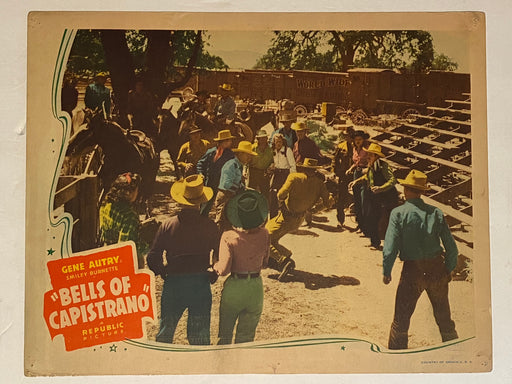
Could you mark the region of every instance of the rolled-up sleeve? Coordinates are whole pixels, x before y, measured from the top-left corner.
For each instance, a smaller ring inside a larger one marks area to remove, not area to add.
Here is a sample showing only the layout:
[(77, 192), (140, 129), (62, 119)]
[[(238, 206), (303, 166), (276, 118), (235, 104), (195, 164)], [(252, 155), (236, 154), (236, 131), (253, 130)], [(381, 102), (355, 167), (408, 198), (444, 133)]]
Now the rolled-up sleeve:
[(288, 197), (293, 181), (293, 175), (289, 174), (285, 182), (277, 194), (278, 200), (283, 201)]
[(381, 186), (379, 187), (383, 190), (381, 191), (386, 191), (393, 187), (396, 183), (396, 179), (392, 170), (388, 163), (384, 161), (382, 161), (382, 172), (384, 177), (387, 181)]
[(177, 161), (179, 165), (185, 167), (187, 163), (186, 160), (186, 156), (188, 148), (188, 144), (186, 143), (181, 146), (181, 147), (178, 154)]
[(242, 184), (242, 170), (235, 161), (230, 160), (223, 166), (219, 183), (219, 190), (229, 191), (235, 193), (241, 188)]
[(295, 158), (291, 149), (290, 148), (286, 148), (286, 155), (288, 162), (290, 166), (290, 171), (291, 173), (295, 173), (296, 171), (296, 163)]

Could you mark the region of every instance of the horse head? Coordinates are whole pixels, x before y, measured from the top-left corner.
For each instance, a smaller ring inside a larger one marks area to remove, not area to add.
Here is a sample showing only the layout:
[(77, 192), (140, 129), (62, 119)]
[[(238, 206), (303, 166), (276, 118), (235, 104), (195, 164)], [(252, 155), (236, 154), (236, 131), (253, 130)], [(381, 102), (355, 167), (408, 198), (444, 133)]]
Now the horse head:
[(194, 125), (195, 125), (197, 113), (189, 106), (185, 106), (184, 108), (181, 108), (178, 115), (179, 125), (178, 135), (180, 135), (180, 136), (190, 130), (190, 128)]
[(88, 120), (88, 129), (90, 129), (99, 145), (103, 147), (105, 151), (114, 146), (120, 145), (128, 139), (127, 130), (123, 129), (119, 124), (105, 117), (104, 113), (100, 110), (96, 110), (89, 115)]

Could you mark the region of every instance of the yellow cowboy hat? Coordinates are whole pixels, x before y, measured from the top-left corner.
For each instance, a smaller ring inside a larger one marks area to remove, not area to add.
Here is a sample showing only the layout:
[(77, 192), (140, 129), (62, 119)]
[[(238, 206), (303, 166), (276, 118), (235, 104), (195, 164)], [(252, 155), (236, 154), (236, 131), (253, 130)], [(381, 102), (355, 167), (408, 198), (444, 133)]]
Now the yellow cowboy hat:
[(179, 204), (193, 206), (209, 201), (213, 196), (213, 189), (204, 186), (204, 178), (200, 175), (191, 175), (184, 179), (175, 182), (172, 186), (170, 190), (171, 197)]
[(291, 128), (296, 131), (300, 131), (307, 130), (307, 128), (306, 123), (302, 122), (297, 122), (292, 124)]
[(235, 89), (230, 85), (232, 84), (225, 83), (221, 85), (219, 85), (219, 89), (229, 92), (233, 91)]
[(430, 188), (427, 182), (427, 175), (420, 171), (412, 169), (408, 174), (405, 179), (398, 179), (398, 182), (402, 185), (418, 190), (425, 191), (430, 189)]
[(295, 165), (298, 167), (308, 168), (315, 169), (320, 168), (320, 166), (318, 164), (318, 160), (316, 159), (309, 158), (305, 158), (303, 163), (299, 163)]
[(95, 78), (101, 77), (106, 78), (109, 76), (107, 72), (100, 72), (96, 74)]
[(220, 141), (232, 139), (236, 138), (233, 136), (232, 135), (230, 130), (222, 130), (218, 132), (218, 136), (212, 140), (216, 141)]
[(386, 156), (382, 153), (382, 149), (380, 145), (373, 143), (371, 143), (367, 149), (363, 147), (363, 150), (369, 153), (372, 153), (377, 155), (382, 158)]
[(245, 153), (256, 156), (258, 155), (256, 152), (252, 151), (252, 144), (248, 141), (242, 141), (238, 144), (238, 148), (231, 150), (236, 153), (242, 152), (240, 153)]

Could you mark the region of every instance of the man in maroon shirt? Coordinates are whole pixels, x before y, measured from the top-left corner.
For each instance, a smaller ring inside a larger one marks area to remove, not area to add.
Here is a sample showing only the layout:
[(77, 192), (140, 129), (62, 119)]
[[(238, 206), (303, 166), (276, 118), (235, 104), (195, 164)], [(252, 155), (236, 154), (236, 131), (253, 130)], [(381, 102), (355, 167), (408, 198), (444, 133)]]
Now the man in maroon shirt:
[(306, 158), (314, 159), (317, 160), (319, 165), (322, 165), (330, 163), (329, 159), (321, 154), (320, 150), (316, 143), (307, 136), (307, 128), (306, 123), (302, 122), (299, 122), (292, 124), (292, 129), (296, 132), (297, 136), (297, 140), (294, 145), (293, 149), (293, 153), (295, 158), (296, 163), (303, 163)]
[[(199, 213), (200, 204), (210, 200), (214, 194), (212, 188), (204, 187), (202, 175), (191, 175), (185, 179), (175, 182), (171, 189), (171, 196), (179, 204), (181, 209), (177, 215), (164, 222), (159, 229), (147, 258), (147, 263), (150, 269), (157, 275), (161, 275), (164, 281), (161, 299), (161, 309), (160, 330), (156, 337), (156, 341), (172, 343), (175, 330), (184, 310), (188, 308), (187, 338), (190, 344), (201, 345), (210, 345), (210, 318), (212, 299), (210, 284), (210, 276), (207, 270), (210, 264), (210, 254), (212, 250), (216, 259), (220, 240), (220, 235), (216, 225), (213, 221)], [(164, 251), (166, 264), (163, 257)]]

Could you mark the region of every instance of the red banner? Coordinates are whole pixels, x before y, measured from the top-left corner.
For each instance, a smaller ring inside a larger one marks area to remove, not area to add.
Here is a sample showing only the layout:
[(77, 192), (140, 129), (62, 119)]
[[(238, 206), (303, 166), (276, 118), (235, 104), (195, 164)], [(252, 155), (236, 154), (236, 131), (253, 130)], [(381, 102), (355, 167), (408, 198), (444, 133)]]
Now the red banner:
[(101, 248), (85, 255), (75, 255), (69, 258), (51, 261), (47, 263), (53, 289), (45, 293), (44, 302), (44, 316), (52, 338), (61, 333), (64, 337), (66, 349), (68, 351), (121, 340), (128, 338), (134, 339), (143, 337), (144, 333), (143, 317), (154, 318), (152, 274), (143, 271), (135, 272), (135, 248), (133, 244), (125, 243), (106, 248)]

